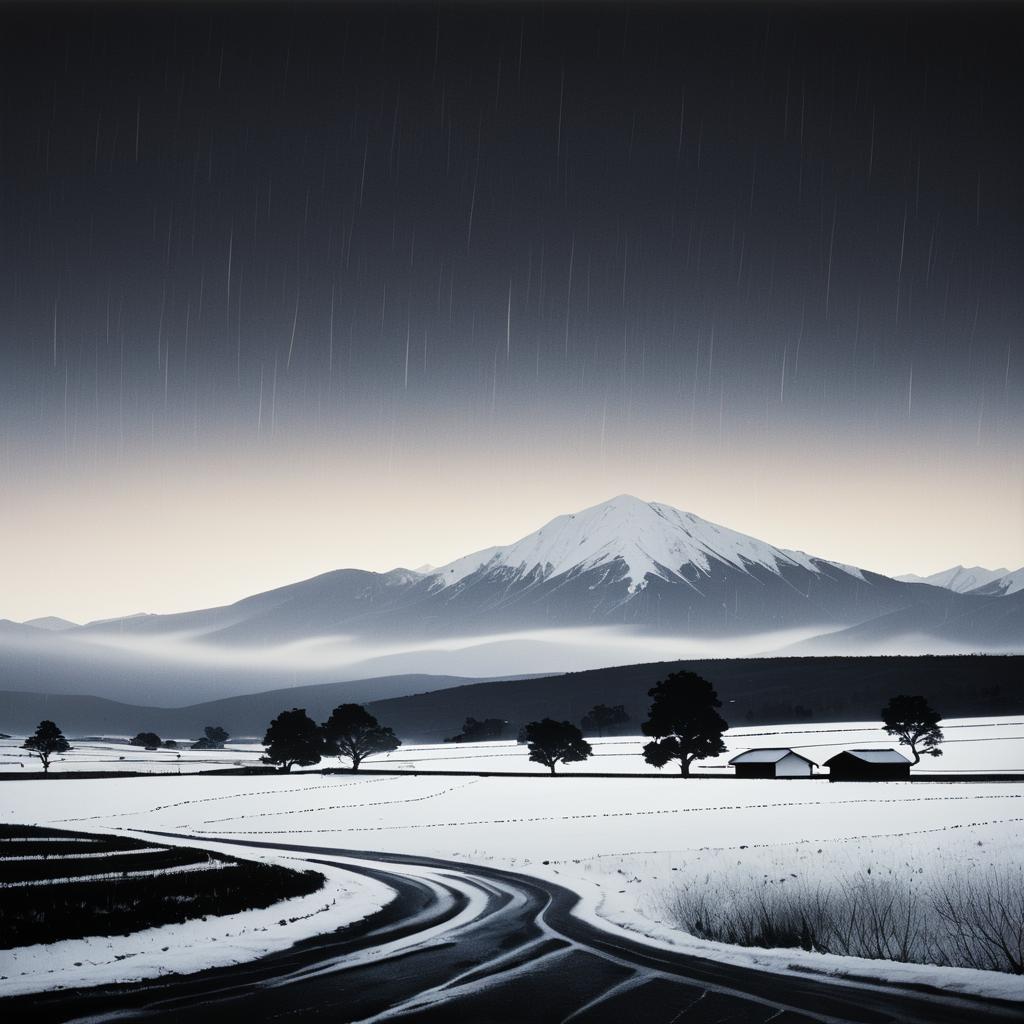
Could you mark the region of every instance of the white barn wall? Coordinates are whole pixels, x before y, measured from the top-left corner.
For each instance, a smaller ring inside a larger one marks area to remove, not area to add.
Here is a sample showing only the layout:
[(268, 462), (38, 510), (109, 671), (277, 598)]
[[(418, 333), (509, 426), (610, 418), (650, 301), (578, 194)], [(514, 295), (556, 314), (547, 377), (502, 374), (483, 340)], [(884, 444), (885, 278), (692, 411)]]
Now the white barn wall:
[(776, 763), (776, 777), (806, 777), (812, 775), (812, 767), (807, 761), (793, 753), (789, 753)]

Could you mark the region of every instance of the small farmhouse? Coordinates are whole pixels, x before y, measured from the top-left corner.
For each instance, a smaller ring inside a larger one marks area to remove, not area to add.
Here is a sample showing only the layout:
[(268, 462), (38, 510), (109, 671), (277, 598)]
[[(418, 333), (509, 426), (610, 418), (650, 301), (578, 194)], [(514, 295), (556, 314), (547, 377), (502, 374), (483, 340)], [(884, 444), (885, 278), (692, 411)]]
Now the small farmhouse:
[(911, 761), (894, 749), (873, 749), (869, 750), (845, 750), (823, 762), (829, 769), (830, 781), (867, 781), (909, 779)]
[(816, 763), (789, 748), (757, 748), (745, 752), (731, 759), (728, 764), (735, 766), (736, 777), (761, 778), (794, 778), (811, 776)]

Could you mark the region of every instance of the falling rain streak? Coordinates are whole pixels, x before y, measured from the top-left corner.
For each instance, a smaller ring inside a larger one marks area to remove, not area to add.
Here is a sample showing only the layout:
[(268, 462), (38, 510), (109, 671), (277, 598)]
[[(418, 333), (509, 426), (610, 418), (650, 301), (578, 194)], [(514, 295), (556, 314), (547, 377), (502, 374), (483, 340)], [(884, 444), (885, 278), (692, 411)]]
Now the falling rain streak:
[(422, 472), (439, 481), (453, 452), (531, 480), (537, 452), (569, 451), (594, 500), (622, 490), (631, 472), (652, 480), (699, 474), (710, 495), (752, 463), (809, 488), (824, 461), (872, 488), (870, 461), (882, 446), (962, 472), (1018, 473), (1024, 420), (1022, 135), (1016, 129), (1023, 67), (1014, 48), (1024, 14), (1008, 7), (950, 8), (760, 9), (755, 6), (445, 6), (405, 8), (234, 6), (64, 10), (59, 25), (28, 7), (9, 14), (0, 46), (3, 163), (0, 388), (1, 469), (9, 474), (54, 463), (87, 472), (112, 463), (152, 468), (179, 456), (288, 463), (296, 451), (364, 457), (377, 474)]

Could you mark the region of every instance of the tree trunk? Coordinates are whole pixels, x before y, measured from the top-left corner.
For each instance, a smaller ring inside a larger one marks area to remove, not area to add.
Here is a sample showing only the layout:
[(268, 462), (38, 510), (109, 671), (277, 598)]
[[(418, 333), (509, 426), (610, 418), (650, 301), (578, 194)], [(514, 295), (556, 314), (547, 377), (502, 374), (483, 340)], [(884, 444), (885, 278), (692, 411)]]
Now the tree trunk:
[(680, 772), (682, 777), (689, 777), (690, 771), (690, 763), (685, 760), (681, 760), (680, 765)]
[(555, 776), (556, 772), (555, 764), (551, 764), (549, 766), (550, 774)]
[(361, 758), (353, 755), (352, 760), (351, 769), (353, 772), (358, 771), (361, 762)]
[(920, 761), (920, 755), (916, 748), (916, 744), (912, 743), (910, 745), (911, 751), (913, 755), (912, 765), (917, 765)]

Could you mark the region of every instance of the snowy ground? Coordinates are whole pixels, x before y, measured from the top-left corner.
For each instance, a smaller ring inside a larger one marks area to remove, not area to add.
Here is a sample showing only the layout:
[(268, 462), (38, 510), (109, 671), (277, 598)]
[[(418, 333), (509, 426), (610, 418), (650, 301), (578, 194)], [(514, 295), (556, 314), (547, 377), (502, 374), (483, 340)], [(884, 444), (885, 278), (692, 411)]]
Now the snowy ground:
[[(1024, 773), (1024, 718), (1012, 716), (980, 719), (952, 719), (942, 722), (946, 737), (941, 758), (925, 758), (913, 771), (919, 775), (953, 773)], [(842, 749), (857, 747), (896, 747), (895, 741), (883, 731), (878, 723), (836, 723), (830, 724), (736, 727), (725, 734), (728, 751), (718, 758), (697, 762), (694, 771), (733, 774), (727, 760), (751, 747), (792, 747), (820, 764)], [(368, 759), (364, 766), (465, 771), (544, 771), (543, 767), (529, 762), (525, 746), (506, 741), (493, 743), (449, 744), (406, 746), (386, 756)], [(595, 753), (587, 761), (558, 767), (562, 773), (632, 773), (671, 774), (671, 769), (658, 770), (646, 765), (640, 753), (647, 737), (627, 736), (603, 739), (588, 737)]]
[[(248, 961), (366, 917), (393, 899), (394, 891), (366, 877), (319, 864), (315, 868), (325, 876), (325, 886), (316, 893), (279, 902), (267, 908), (230, 915), (202, 918), (125, 935), (81, 938), (0, 951), (0, 998), (49, 989), (96, 985), (114, 980), (131, 982), (171, 973), (186, 973)], [(246, 858), (305, 869), (308, 865), (296, 858), (259, 851), (246, 851)], [(217, 845), (197, 842), (188, 844), (212, 849)]]
[[(193, 751), (186, 745), (193, 741), (183, 740), (183, 749), (175, 750), (160, 749), (152, 751), (129, 745), (125, 736), (106, 739), (71, 739), (72, 749), (52, 759), (50, 769), (51, 774), (73, 771), (132, 771), (177, 774), (257, 764), (264, 748), (251, 744), (229, 745), (223, 750)], [(40, 761), (28, 751), (20, 749), (25, 737), (15, 737), (10, 739), (0, 739), (0, 772), (37, 772), (41, 770)]]
[[(909, 864), (936, 875), (968, 860), (969, 851), (983, 849), (987, 864), (1017, 864), (1024, 837), (1024, 783), (852, 783), (832, 785), (823, 780), (682, 780), (668, 772), (659, 778), (517, 778), (306, 774), (288, 776), (170, 777), (106, 780), (0, 781), (0, 821), (81, 829), (153, 829), (186, 833), (208, 843), (216, 837), (437, 856), (545, 875), (582, 893), (581, 912), (611, 927), (623, 927), (712, 955), (777, 969), (781, 962), (876, 977), (886, 973), (878, 963), (793, 951), (744, 950), (699, 942), (668, 926), (663, 906), (676, 874), (708, 873), (728, 862), (747, 872), (777, 873), (786, 869), (807, 876), (869, 866)], [(947, 723), (946, 757), (932, 763), (946, 771), (998, 771), (1024, 767), (1024, 723), (1017, 719)], [(839, 746), (890, 745), (875, 729), (840, 724), (832, 727), (738, 730), (730, 736), (731, 751), (762, 745), (792, 745), (820, 762)], [(488, 745), (405, 748), (389, 760), (396, 765), (484, 770), (530, 768), (522, 746)], [(1024, 979), (962, 970), (893, 965), (888, 975), (1024, 999)], [(631, 772), (643, 769), (638, 738), (596, 741), (601, 771)]]
[[(73, 749), (53, 760), (50, 773), (73, 771), (136, 771), (174, 774), (258, 764), (264, 748), (254, 744), (230, 744), (221, 751), (164, 750), (150, 751), (113, 740), (74, 740)], [(946, 735), (943, 758), (924, 758), (914, 774), (1024, 772), (1024, 719), (1018, 716), (977, 719), (949, 719), (942, 723)], [(820, 764), (839, 750), (850, 747), (890, 747), (896, 744), (875, 722), (780, 726), (738, 727), (725, 734), (729, 752), (719, 758), (698, 763), (696, 771), (731, 773), (727, 759), (752, 746), (791, 746)], [(529, 762), (525, 746), (507, 741), (478, 744), (407, 745), (392, 754), (367, 759), (365, 767), (457, 771), (543, 771), (543, 767)], [(595, 753), (588, 761), (559, 769), (566, 772), (659, 773), (645, 763), (639, 753), (647, 738), (637, 737), (589, 738)], [(39, 771), (39, 761), (20, 748), (23, 738), (0, 740), (0, 772)], [(319, 767), (332, 767), (341, 763), (331, 758)]]

